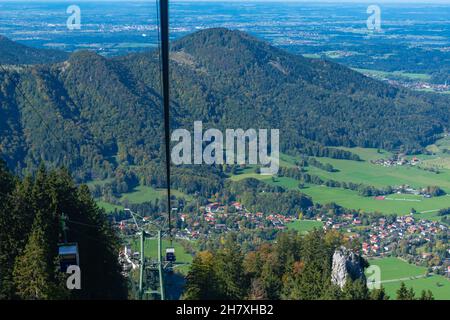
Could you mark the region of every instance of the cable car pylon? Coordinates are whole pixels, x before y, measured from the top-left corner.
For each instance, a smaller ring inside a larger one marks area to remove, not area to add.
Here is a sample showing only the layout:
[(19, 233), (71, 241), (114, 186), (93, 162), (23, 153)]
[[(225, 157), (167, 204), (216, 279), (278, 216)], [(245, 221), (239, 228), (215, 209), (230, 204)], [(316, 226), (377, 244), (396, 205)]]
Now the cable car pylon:
[[(140, 252), (139, 277), (138, 296), (140, 300), (144, 299), (145, 294), (155, 294), (159, 295), (161, 300), (165, 300), (165, 293), (164, 272), (172, 267), (170, 260), (165, 266), (162, 256), (162, 237), (163, 227), (155, 222), (147, 221), (143, 218), (128, 208), (124, 209), (131, 214), (136, 227), (139, 232)], [(156, 228), (157, 250), (157, 255), (156, 268), (154, 262), (150, 261), (150, 264), (146, 263), (145, 255), (146, 239), (156, 239), (151, 236), (151, 232), (145, 230), (145, 225), (139, 225), (138, 220), (144, 223), (146, 223), (153, 227), (153, 232)], [(146, 284), (145, 269), (150, 269), (158, 272), (159, 283), (159, 288), (146, 290), (145, 282)]]
[[(166, 171), (168, 228), (167, 232), (171, 247), (166, 250), (166, 260), (168, 268), (172, 268), (172, 264), (175, 260), (175, 254), (173, 246), (172, 225), (171, 213), (172, 209), (171, 202), (171, 169), (170, 140), (170, 105), (169, 88), (170, 84), (169, 77), (169, 0), (159, 0), (159, 6), (158, 10), (159, 16), (160, 47), (161, 75), (161, 81), (162, 89), (161, 93), (163, 100), (164, 122), (165, 158)], [(136, 214), (129, 209), (124, 210), (130, 212), (138, 231), (140, 231), (140, 259), (139, 282), (139, 299), (143, 299), (145, 294), (159, 294), (162, 301), (165, 299), (164, 272), (166, 267), (163, 265), (162, 254), (162, 239), (163, 227), (153, 223), (157, 230), (157, 250), (158, 254), (157, 261), (157, 269), (159, 277), (159, 290), (145, 290), (144, 286), (145, 268), (153, 268), (153, 266), (146, 266), (145, 253), (145, 243), (148, 233), (144, 230), (144, 226), (140, 227), (136, 219)]]

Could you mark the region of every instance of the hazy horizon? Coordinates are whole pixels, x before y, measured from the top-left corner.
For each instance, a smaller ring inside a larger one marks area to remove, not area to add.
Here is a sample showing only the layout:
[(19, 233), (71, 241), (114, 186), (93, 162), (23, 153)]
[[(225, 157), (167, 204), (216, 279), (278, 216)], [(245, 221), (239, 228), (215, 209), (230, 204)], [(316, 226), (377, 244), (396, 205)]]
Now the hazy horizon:
[[(360, 0), (340, 0), (342, 1), (334, 0), (248, 0), (244, 1), (240, 0), (170, 0), (170, 2), (241, 2), (239, 3), (247, 2), (260, 3), (281, 2), (313, 3), (332, 3), (336, 4), (343, 3), (353, 3), (357, 4), (359, 3), (364, 4), (368, 3), (373, 4), (450, 4), (450, 0), (432, 0), (428, 1), (424, 0)], [(0, 3), (5, 2), (37, 3), (52, 2), (74, 2), (73, 0), (5, 0), (0, 0)], [(78, 0), (76, 2), (144, 2), (154, 2), (151, 0), (125, 0), (127, 1), (119, 0)]]

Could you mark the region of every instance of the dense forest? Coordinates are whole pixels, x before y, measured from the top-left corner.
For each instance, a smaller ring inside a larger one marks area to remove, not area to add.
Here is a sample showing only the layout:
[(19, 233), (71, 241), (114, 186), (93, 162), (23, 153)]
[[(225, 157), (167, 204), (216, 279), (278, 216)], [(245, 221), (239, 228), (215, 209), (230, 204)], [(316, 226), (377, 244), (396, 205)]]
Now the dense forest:
[[(171, 49), (172, 127), (191, 129), (194, 121), (202, 120), (205, 128), (280, 128), (281, 150), (314, 156), (324, 156), (357, 160), (356, 155), (329, 146), (351, 146), (376, 147), (413, 153), (421, 151), (448, 127), (448, 109), (450, 97), (412, 92), (373, 80), (342, 66), (327, 61), (311, 60), (282, 51), (241, 32), (224, 29), (210, 29), (197, 32), (174, 42)], [(73, 53), (66, 61), (52, 64), (28, 66), (8, 66), (0, 68), (0, 148), (9, 167), (22, 176), (27, 170), (36, 170), (42, 160), (56, 167), (64, 166), (72, 172), (77, 182), (114, 177), (116, 169), (121, 166), (147, 166), (152, 163), (161, 163), (162, 127), (162, 110), (159, 91), (159, 61), (157, 52), (152, 51), (113, 58), (106, 58), (87, 51)], [(25, 56), (26, 49), (19, 47), (16, 51), (22, 50)]]
[[(114, 231), (106, 219), (104, 212), (99, 209), (92, 198), (87, 187), (76, 187), (67, 170), (47, 171), (42, 165), (34, 177), (28, 176), (21, 180), (8, 172), (4, 163), (0, 160), (0, 299), (24, 299), (28, 300), (43, 299), (127, 299), (127, 286), (121, 274), (121, 269), (118, 263), (118, 252), (120, 243)], [(59, 270), (58, 243), (78, 243), (81, 274), (81, 290), (67, 290), (66, 283), (68, 275)], [(67, 227), (65, 231), (67, 239), (63, 239), (61, 217), (63, 213), (67, 218)]]
[[(258, 250), (244, 254), (231, 234), (219, 249), (200, 252), (195, 258), (191, 269), (188, 275), (184, 299), (293, 299), (297, 300), (332, 299), (346, 298), (351, 299), (369, 299), (370, 295), (364, 278), (349, 280), (343, 291), (331, 282), (332, 258), (335, 249), (344, 242), (338, 233), (323, 233), (323, 231), (314, 231), (303, 237), (295, 233), (281, 233), (275, 243), (262, 245)], [(380, 294), (376, 292), (371, 295)]]
[[(391, 298), (401, 300), (433, 300), (433, 294), (429, 291), (422, 291), (418, 297), (412, 288), (407, 288), (403, 283), (397, 293), (396, 297), (389, 297), (382, 286), (378, 289), (368, 290), (365, 277), (348, 277), (346, 283), (342, 288), (332, 281), (332, 270), (333, 254), (337, 248), (343, 245), (351, 247), (352, 243), (347, 240), (338, 232), (324, 232), (320, 230), (315, 230), (304, 236), (294, 232), (284, 232), (279, 234), (275, 242), (261, 245), (258, 249), (251, 251), (243, 250), (233, 234), (229, 234), (219, 247), (215, 246), (197, 254), (188, 275), (183, 298), (190, 300), (221, 299), (240, 300), (244, 299), (257, 300), (278, 299), (301, 300), (387, 300)], [(361, 258), (360, 265), (364, 270), (369, 264)]]
[(29, 65), (34, 64), (39, 64), (60, 62), (65, 60), (68, 58), (69, 54), (65, 52), (57, 50), (45, 49), (38, 49), (29, 47), (10, 40), (4, 36), (0, 35), (0, 64), (8, 64), (10, 65), (25, 64)]

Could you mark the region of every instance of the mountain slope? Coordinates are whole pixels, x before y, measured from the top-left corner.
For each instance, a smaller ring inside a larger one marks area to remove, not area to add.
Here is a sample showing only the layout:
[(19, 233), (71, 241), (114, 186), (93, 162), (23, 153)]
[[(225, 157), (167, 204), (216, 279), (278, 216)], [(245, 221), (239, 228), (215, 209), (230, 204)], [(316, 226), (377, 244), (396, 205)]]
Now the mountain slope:
[[(288, 135), (290, 141), (300, 135), (327, 145), (366, 146), (378, 146), (390, 149), (405, 145), (411, 149), (427, 144), (436, 132), (441, 131), (448, 122), (448, 97), (429, 97), (393, 87), (371, 79), (337, 64), (295, 56), (270, 46), (243, 33), (224, 29), (213, 29), (199, 32), (182, 39), (173, 46), (174, 51), (190, 57), (195, 61), (196, 69), (181, 63), (176, 64), (184, 69), (192, 69), (189, 77), (198, 80), (209, 92), (204, 95), (214, 96), (215, 102), (211, 111), (223, 118), (233, 118), (233, 114), (239, 114), (229, 125), (240, 125), (253, 123), (255, 112), (247, 112), (247, 119), (240, 108), (232, 108), (237, 103), (243, 106), (251, 106), (252, 110), (258, 112), (256, 116), (293, 133)], [(175, 75), (181, 68), (174, 68)]]
[[(308, 59), (290, 54), (241, 32), (224, 29), (208, 29), (192, 34), (173, 43), (171, 54), (172, 127), (192, 128), (193, 121), (202, 120), (205, 127), (228, 128), (280, 128), (282, 150), (299, 150), (303, 152), (323, 154), (323, 145), (377, 147), (415, 151), (435, 140), (438, 134), (448, 127), (449, 97), (411, 92), (376, 81), (342, 66), (329, 62)], [(156, 52), (147, 52), (108, 59), (90, 52), (76, 52), (65, 62), (51, 65), (27, 66), (0, 74), (0, 149), (11, 167), (34, 167), (43, 159), (59, 166), (63, 165), (72, 170), (79, 179), (103, 178), (110, 175), (118, 164), (139, 165), (159, 161), (162, 141), (162, 111), (159, 84), (159, 60)], [(39, 112), (30, 107), (28, 101), (39, 108)], [(49, 127), (42, 125), (42, 116)], [(19, 84), (20, 90), (15, 89), (15, 83)]]
[(56, 50), (44, 49), (31, 48), (13, 41), (5, 37), (0, 35), (0, 64), (36, 64), (53, 63), (63, 61), (68, 58), (69, 54), (65, 52)]

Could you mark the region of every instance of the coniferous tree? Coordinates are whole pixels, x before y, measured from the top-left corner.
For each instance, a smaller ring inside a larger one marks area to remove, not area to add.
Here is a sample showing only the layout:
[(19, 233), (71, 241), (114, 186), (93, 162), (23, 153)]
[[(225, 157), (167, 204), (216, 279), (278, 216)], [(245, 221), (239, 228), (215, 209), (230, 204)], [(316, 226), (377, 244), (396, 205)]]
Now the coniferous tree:
[(221, 297), (221, 295), (218, 291), (218, 282), (214, 268), (214, 257), (212, 253), (207, 251), (197, 253), (193, 261), (189, 272), (188, 272), (184, 295), (183, 294), (183, 299), (190, 300), (196, 300), (217, 299)]
[(17, 257), (16, 263), (13, 272), (16, 290), (16, 294), (19, 298), (29, 300), (36, 300), (62, 298), (59, 295), (58, 285), (53, 277), (55, 276), (56, 266), (53, 262), (47, 259), (52, 255), (48, 250), (48, 245), (46, 237), (43, 230), (38, 223), (35, 223), (24, 250), (22, 254)]
[(415, 293), (413, 289), (414, 288), (407, 289), (407, 288), (404, 282), (402, 282), (399, 289), (397, 291), (397, 295), (396, 299), (399, 300), (414, 300), (415, 298)]
[(294, 280), (294, 284), (289, 299), (303, 299), (307, 300), (320, 299), (325, 293), (326, 288), (331, 282), (331, 253), (325, 242), (325, 239), (323, 231), (316, 230), (305, 236), (301, 252), (301, 260), (304, 264), (304, 268)]
[(346, 284), (344, 285), (343, 292), (343, 297), (348, 300), (365, 300), (369, 298), (369, 293), (365, 279), (358, 279), (354, 281), (350, 280), (347, 280)]
[(220, 250), (216, 256), (216, 262), (215, 267), (217, 276), (221, 284), (224, 296), (230, 299), (243, 299), (246, 297), (249, 284), (244, 273), (243, 266), (243, 256), (234, 236), (230, 234), (226, 239), (224, 247)]
[(248, 298), (250, 300), (265, 300), (269, 297), (267, 297), (267, 293), (265, 288), (264, 285), (260, 279), (257, 278), (252, 280)]
[(390, 297), (386, 294), (385, 289), (382, 285), (380, 288), (381, 289), (375, 289), (371, 290), (370, 295), (370, 299), (373, 300), (389, 300)]
[(429, 290), (422, 290), (421, 295), (422, 296), (418, 299), (421, 300), (434, 300), (434, 298), (433, 293)]
[(4, 162), (0, 158), (0, 300), (12, 298), (14, 290), (14, 287), (12, 277), (12, 269), (14, 262), (15, 243), (9, 231), (10, 231), (12, 225), (13, 217), (11, 212), (12, 192), (15, 186), (15, 182), (13, 177), (8, 171)]

